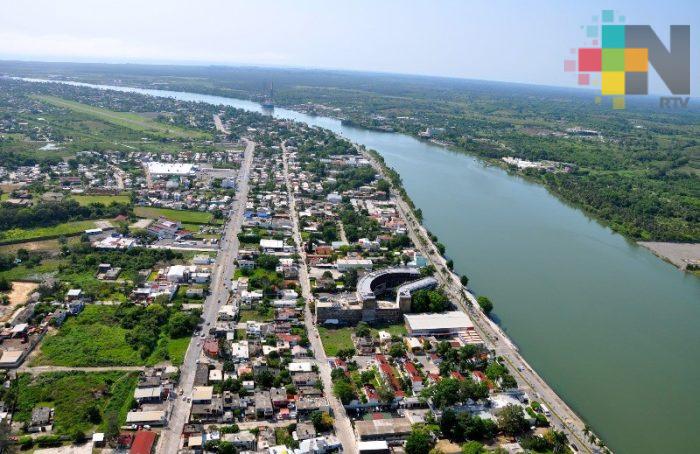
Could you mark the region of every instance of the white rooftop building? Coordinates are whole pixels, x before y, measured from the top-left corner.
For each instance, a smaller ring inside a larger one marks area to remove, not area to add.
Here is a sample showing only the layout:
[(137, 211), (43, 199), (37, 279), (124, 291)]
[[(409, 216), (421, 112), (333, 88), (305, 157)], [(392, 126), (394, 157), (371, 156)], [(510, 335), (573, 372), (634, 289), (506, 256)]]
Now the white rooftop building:
[(150, 175), (155, 177), (164, 176), (187, 176), (194, 175), (196, 168), (193, 164), (187, 163), (172, 163), (152, 162), (147, 163), (147, 170)]
[(474, 325), (465, 313), (460, 311), (453, 311), (442, 313), (408, 314), (404, 314), (404, 320), (409, 336), (450, 336), (458, 334), (474, 328)]

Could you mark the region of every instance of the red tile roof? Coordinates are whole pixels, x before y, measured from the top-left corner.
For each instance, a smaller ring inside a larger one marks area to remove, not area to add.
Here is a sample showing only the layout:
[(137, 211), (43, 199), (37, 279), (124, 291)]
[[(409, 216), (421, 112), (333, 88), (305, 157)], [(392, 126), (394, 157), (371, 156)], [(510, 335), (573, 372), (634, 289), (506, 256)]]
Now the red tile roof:
[(151, 454), (156, 438), (156, 433), (149, 431), (141, 430), (136, 433), (133, 444), (131, 445), (130, 454)]

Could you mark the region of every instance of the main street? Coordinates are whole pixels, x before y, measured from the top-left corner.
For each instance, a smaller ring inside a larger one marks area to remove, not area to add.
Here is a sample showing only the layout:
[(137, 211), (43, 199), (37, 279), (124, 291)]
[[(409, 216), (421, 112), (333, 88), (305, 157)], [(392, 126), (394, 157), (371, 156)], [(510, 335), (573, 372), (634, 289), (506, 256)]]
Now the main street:
[(296, 207), (296, 202), (289, 175), (288, 162), (288, 152), (284, 143), (282, 145), (284, 173), (288, 195), (293, 226), (293, 236), (297, 250), (301, 257), (299, 280), (302, 288), (302, 295), (307, 302), (305, 306), (305, 324), (309, 340), (316, 359), (323, 386), (324, 393), (329, 402), (334, 418), (334, 428), (337, 436), (343, 447), (344, 452), (350, 454), (356, 454), (358, 451), (352, 425), (343, 405), (333, 394), (333, 387), (331, 375), (331, 369), (310, 309), (310, 304), (313, 300), (308, 273), (306, 252), (303, 247), (299, 226), (298, 213)]
[[(431, 240), (424, 226), (419, 222), (414, 213), (400, 194), (392, 187), (391, 196), (408, 227), (408, 235), (421, 253), (432, 263), (436, 270), (435, 276), (450, 299), (458, 304), (463, 311), (468, 313), (476, 328), (485, 343), (507, 362), (520, 387), (526, 390), (531, 398), (545, 404), (551, 411), (550, 419), (553, 423), (554, 427), (565, 432), (570, 442), (590, 453), (600, 452), (600, 448), (590, 443), (584, 431), (585, 424), (524, 359), (504, 332), (481, 310), (475, 297), (461, 283), (459, 277), (448, 269), (446, 260)], [(371, 155), (358, 148), (380, 174), (384, 175), (384, 171)]]
[[(255, 143), (247, 140), (243, 161), (238, 175), (236, 196), (228, 221), (225, 227), (211, 280), (210, 293), (203, 305), (203, 331), (215, 323), (218, 312), (222, 305), (226, 303), (230, 296), (231, 282), (234, 272), (234, 260), (238, 254), (239, 244), (237, 236), (241, 228), (249, 186), (249, 178)], [(158, 444), (157, 452), (168, 453), (176, 453), (180, 447), (181, 434), (189, 416), (191, 404), (178, 396), (172, 403), (168, 426), (164, 428)], [(197, 363), (202, 355), (202, 343), (200, 338), (192, 337), (180, 371), (180, 377), (179, 386), (186, 399), (191, 397)]]

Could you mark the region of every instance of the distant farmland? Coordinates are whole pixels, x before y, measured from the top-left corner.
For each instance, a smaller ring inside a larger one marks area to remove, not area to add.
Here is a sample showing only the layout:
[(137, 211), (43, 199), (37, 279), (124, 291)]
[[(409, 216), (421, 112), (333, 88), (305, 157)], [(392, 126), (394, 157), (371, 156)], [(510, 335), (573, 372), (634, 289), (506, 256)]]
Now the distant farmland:
[(43, 95), (38, 95), (34, 97), (41, 101), (60, 107), (69, 109), (98, 119), (113, 124), (135, 130), (144, 131), (149, 131), (180, 138), (205, 138), (209, 136), (201, 132), (163, 124), (135, 113), (125, 112), (117, 112), (72, 101), (53, 96)]

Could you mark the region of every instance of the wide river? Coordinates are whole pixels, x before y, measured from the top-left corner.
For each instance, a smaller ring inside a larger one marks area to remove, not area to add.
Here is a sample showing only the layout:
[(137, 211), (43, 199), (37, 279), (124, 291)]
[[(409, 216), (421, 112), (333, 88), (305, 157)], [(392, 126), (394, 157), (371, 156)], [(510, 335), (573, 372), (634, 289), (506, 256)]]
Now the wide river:
[[(495, 304), (495, 316), (529, 362), (586, 422), (618, 453), (681, 453), (700, 452), (700, 279), (684, 273), (557, 199), (541, 186), (510, 175), (471, 156), (454, 152), (401, 134), (376, 132), (342, 125), (339, 120), (275, 108), (273, 116), (324, 127), (380, 153), (401, 176), (408, 194), (423, 212), (425, 225), (444, 243), (458, 273), (470, 276), (470, 285), (476, 293), (489, 296)], [(235, 107), (262, 113), (261, 105), (250, 101), (191, 93), (82, 84), (75, 84)]]

